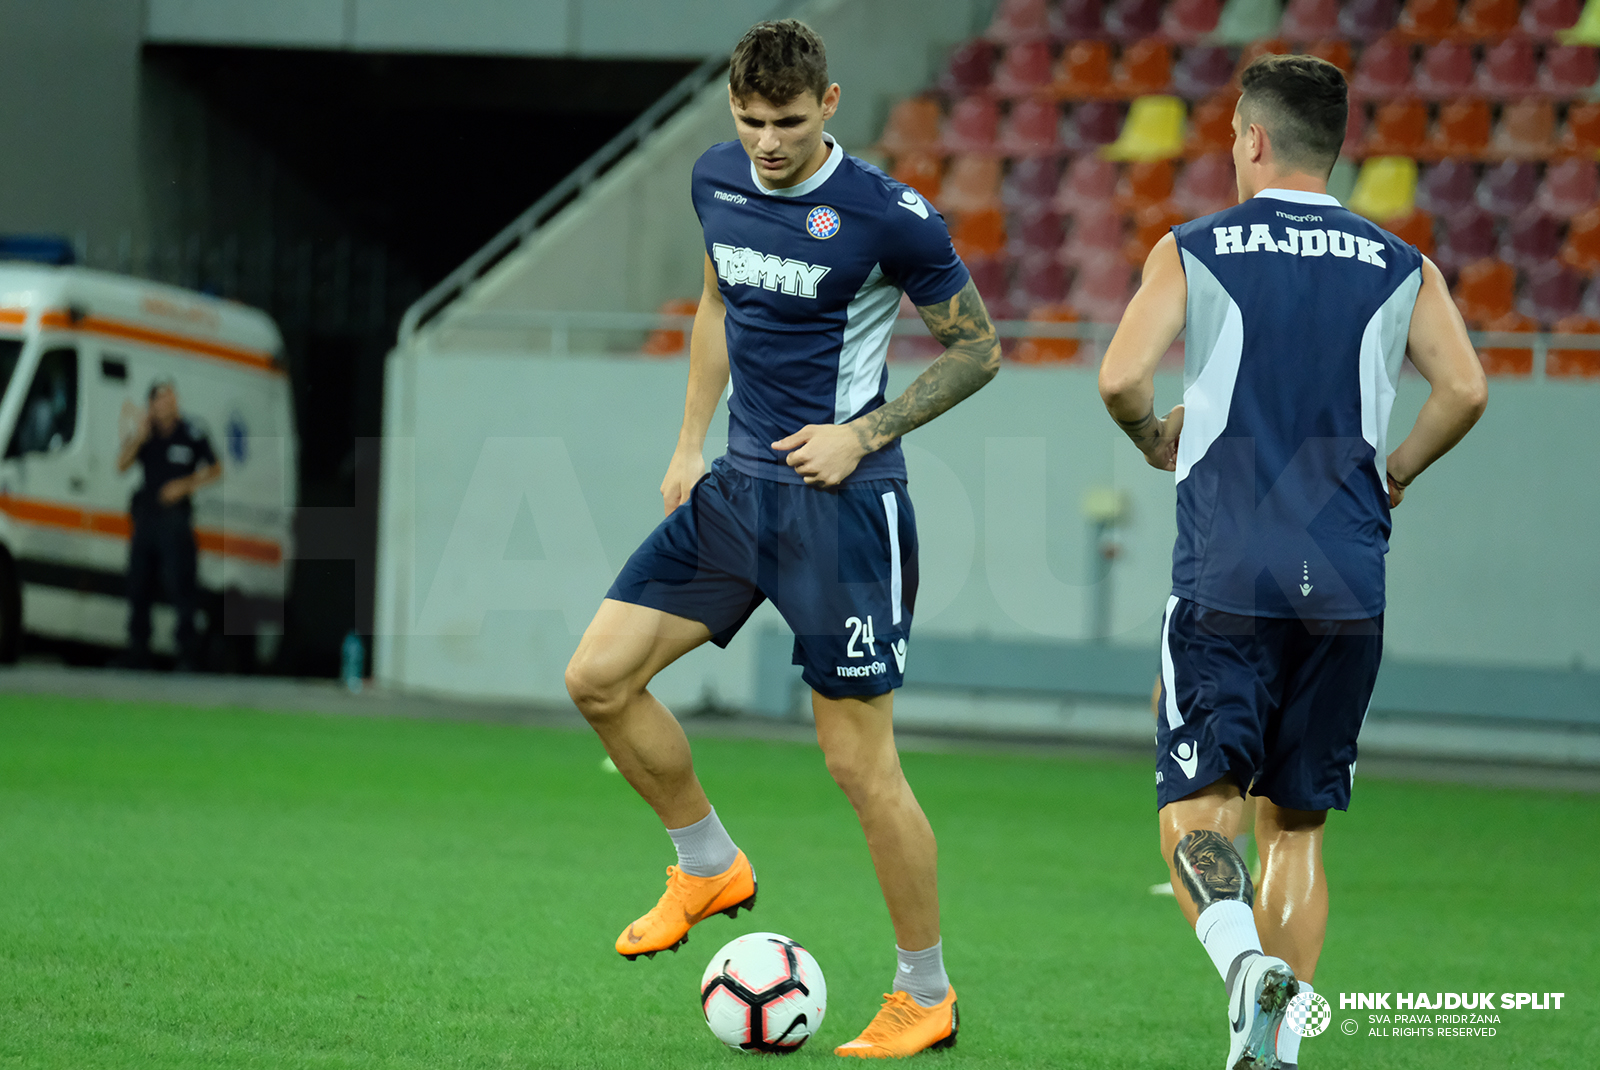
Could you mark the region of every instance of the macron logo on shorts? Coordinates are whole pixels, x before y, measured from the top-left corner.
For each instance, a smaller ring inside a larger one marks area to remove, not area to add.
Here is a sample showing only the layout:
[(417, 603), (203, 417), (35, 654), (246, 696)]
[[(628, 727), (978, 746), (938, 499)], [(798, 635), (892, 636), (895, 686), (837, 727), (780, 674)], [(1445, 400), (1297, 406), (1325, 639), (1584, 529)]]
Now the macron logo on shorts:
[(816, 300), (818, 284), (831, 269), (827, 266), (810, 264), (799, 260), (782, 258), (747, 248), (715, 243), (712, 252), (719, 279), (731, 285), (758, 285), (769, 291), (779, 290), (787, 294)]
[(887, 664), (882, 661), (874, 661), (865, 665), (844, 665), (836, 666), (836, 674), (841, 677), (867, 677), (887, 673)]
[(1198, 758), (1194, 744), (1188, 741), (1179, 744), (1178, 748), (1170, 753), (1179, 766), (1186, 778), (1193, 779), (1197, 770)]

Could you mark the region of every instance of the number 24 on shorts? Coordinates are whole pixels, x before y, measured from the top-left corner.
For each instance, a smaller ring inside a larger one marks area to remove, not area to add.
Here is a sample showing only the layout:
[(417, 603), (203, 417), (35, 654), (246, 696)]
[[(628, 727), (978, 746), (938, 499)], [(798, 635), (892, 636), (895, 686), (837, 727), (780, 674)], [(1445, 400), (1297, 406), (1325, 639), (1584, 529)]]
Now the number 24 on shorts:
[[(863, 623), (862, 617), (852, 616), (846, 619), (844, 626), (852, 632), (845, 651), (850, 658), (860, 658), (866, 656), (876, 657), (875, 637), (871, 615), (868, 615)], [(864, 655), (857, 645), (859, 641), (867, 646), (869, 654)]]

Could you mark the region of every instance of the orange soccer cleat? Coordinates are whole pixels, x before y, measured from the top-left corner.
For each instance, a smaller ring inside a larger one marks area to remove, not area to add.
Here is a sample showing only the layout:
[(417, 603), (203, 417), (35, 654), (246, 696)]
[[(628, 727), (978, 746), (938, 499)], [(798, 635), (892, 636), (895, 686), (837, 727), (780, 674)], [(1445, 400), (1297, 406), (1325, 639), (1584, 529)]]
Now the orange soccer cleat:
[(906, 993), (899, 991), (885, 995), (883, 1005), (868, 1027), (855, 1039), (836, 1048), (834, 1053), (839, 1056), (867, 1058), (899, 1058), (913, 1055), (923, 1050), (954, 1047), (960, 1022), (953, 985), (940, 1003), (932, 1007), (922, 1007)]
[(655, 907), (633, 923), (618, 937), (615, 945), (617, 952), (632, 961), (642, 954), (652, 958), (657, 952), (674, 950), (686, 943), (688, 930), (706, 917), (719, 912), (733, 918), (739, 909), (752, 910), (756, 899), (757, 885), (753, 869), (742, 850), (728, 870), (712, 877), (698, 877), (684, 873), (676, 866), (667, 867), (667, 888)]

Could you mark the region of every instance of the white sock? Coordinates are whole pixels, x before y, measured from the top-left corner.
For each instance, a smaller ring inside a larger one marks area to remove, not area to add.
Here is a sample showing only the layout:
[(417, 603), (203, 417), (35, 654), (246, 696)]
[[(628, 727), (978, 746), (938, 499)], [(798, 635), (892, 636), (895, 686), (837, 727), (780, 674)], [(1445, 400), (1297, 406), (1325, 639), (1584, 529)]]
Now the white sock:
[(710, 877), (726, 872), (737, 859), (738, 850), (721, 823), (713, 806), (707, 817), (686, 827), (667, 830), (677, 850), (679, 867), (684, 873), (699, 877)]
[(1199, 915), (1195, 929), (1196, 934), (1225, 983), (1236, 959), (1246, 951), (1262, 952), (1251, 906), (1237, 900), (1223, 900), (1212, 904)]
[(907, 951), (897, 946), (897, 970), (891, 991), (904, 991), (923, 1007), (933, 1007), (945, 998), (949, 989), (949, 983), (942, 959), (942, 940), (930, 948), (918, 951)]
[[(1278, 1057), (1286, 1068), (1293, 1068), (1298, 1062), (1298, 1051), (1302, 1037), (1287, 1025), (1287, 1018), (1284, 1025), (1279, 1028), (1277, 1045)], [(1301, 980), (1299, 984), (1299, 994), (1313, 993), (1314, 989), (1310, 983)]]

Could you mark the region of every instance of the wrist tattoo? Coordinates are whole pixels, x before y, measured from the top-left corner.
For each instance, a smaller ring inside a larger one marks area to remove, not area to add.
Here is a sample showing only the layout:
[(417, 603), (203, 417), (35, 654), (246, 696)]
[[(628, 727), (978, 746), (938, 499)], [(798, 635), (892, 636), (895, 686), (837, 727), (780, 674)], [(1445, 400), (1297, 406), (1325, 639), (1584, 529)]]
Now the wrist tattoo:
[(1142, 451), (1147, 453), (1159, 442), (1162, 432), (1162, 423), (1156, 418), (1153, 406), (1149, 412), (1137, 420), (1127, 421), (1120, 418), (1116, 418), (1119, 425), (1130, 438)]

